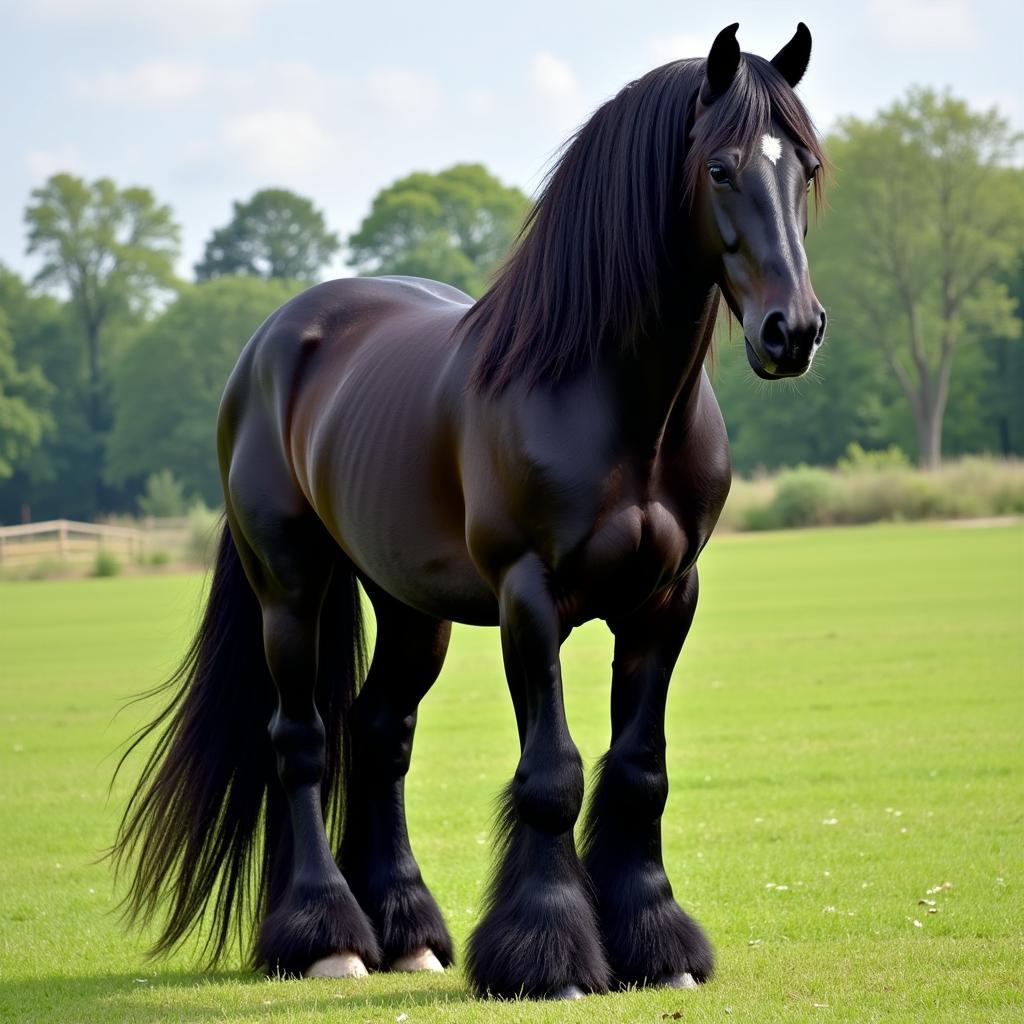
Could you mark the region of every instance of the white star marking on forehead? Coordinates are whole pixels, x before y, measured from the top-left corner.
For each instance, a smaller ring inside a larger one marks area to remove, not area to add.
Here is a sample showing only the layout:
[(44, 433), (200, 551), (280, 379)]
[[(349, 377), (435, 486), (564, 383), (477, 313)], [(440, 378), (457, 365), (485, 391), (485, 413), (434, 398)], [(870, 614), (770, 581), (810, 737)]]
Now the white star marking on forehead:
[(765, 134), (761, 137), (761, 151), (766, 158), (774, 165), (781, 156), (781, 139)]

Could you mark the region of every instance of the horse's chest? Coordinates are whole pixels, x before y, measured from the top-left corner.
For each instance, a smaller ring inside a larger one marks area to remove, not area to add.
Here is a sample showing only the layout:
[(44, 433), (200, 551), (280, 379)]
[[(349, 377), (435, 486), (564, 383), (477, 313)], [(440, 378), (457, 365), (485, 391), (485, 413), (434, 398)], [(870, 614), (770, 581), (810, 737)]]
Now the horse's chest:
[(578, 578), (572, 581), (598, 599), (602, 614), (636, 607), (658, 590), (670, 584), (689, 568), (700, 546), (700, 540), (668, 502), (655, 499), (642, 503), (627, 503), (618, 507), (597, 526), (580, 553)]

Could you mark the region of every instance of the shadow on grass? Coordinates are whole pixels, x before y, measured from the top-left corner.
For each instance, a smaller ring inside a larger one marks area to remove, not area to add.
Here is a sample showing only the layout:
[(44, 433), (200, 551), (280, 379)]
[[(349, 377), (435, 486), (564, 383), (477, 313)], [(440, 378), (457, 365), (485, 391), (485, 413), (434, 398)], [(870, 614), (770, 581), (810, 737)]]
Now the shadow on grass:
[(323, 1012), (326, 1004), (337, 1010), (368, 1008), (399, 1011), (419, 1006), (470, 1003), (474, 1001), (460, 979), (375, 975), (365, 981), (296, 980), (281, 981), (243, 972), (206, 973), (170, 972), (150, 976), (125, 974), (42, 977), (0, 981), (0, 1020), (35, 1021), (95, 1021), (112, 1022), (124, 1019), (146, 1024), (172, 1020), (223, 1020), (234, 1015), (278, 1015), (283, 1011)]

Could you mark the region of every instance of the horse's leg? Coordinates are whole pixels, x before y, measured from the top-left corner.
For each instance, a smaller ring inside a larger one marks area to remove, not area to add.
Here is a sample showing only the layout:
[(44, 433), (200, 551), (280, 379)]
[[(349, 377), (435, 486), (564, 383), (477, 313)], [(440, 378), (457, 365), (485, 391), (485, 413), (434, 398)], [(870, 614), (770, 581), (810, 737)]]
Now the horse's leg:
[(507, 677), (519, 718), (522, 753), (498, 822), (504, 834), (500, 859), (484, 917), (471, 938), (466, 961), (471, 984), (478, 993), (505, 997), (526, 996), (577, 997), (585, 991), (606, 991), (609, 971), (601, 947), (597, 920), (575, 848), (573, 830), (583, 800), (583, 774), (580, 756), (569, 734), (564, 711), (559, 654), (561, 626), (542, 561), (530, 554), (513, 565), (503, 576), (499, 591), (502, 646)]
[[(321, 786), (327, 765), (326, 731), (316, 703), (321, 609), (330, 586), (354, 587), (353, 569), (297, 489), (285, 463), (274, 458), (276, 437), (264, 420), (252, 415), (245, 421), (233, 445), (228, 506), (234, 536), (246, 538), (238, 551), (262, 609), (265, 658), (277, 691), (278, 704), (268, 727), (289, 812), (277, 845), (269, 853), (268, 910), (258, 933), (256, 959), (270, 972), (332, 976), (358, 976), (379, 962), (379, 949), (372, 925), (358, 904), (336, 864), (325, 831)], [(331, 626), (350, 646), (360, 642), (354, 622)]]
[(451, 623), (424, 616), (367, 584), (377, 619), (377, 632), (371, 668), (350, 717), (351, 757), (346, 795), (345, 832), (339, 861), (360, 904), (373, 921), (379, 935), (384, 966), (394, 970), (441, 970), (453, 961), (452, 941), (435, 900), (424, 883), (409, 842), (404, 809), (404, 782), (410, 763), (418, 704), (441, 671), (451, 631)]
[(693, 568), (676, 590), (661, 603), (611, 625), (615, 636), (612, 694), (612, 743), (602, 762), (599, 779), (588, 811), (583, 860), (595, 891), (606, 951), (615, 980), (621, 984), (656, 984), (689, 987), (710, 977), (713, 970), (713, 951), (699, 926), (676, 903), (662, 861), (661, 818), (669, 791), (665, 758), (664, 717), (669, 680), (697, 606), (697, 571)]

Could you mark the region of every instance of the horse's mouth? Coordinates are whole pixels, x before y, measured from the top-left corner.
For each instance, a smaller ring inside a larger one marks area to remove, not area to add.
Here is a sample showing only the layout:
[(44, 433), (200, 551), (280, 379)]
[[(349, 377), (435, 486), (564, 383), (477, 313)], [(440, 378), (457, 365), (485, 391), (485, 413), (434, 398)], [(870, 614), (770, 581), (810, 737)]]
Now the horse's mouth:
[(773, 364), (769, 370), (762, 358), (746, 336), (744, 336), (746, 354), (749, 364), (756, 375), (762, 379), (771, 381), (800, 376), (806, 372), (810, 365), (810, 360), (805, 365), (788, 369), (784, 369)]

